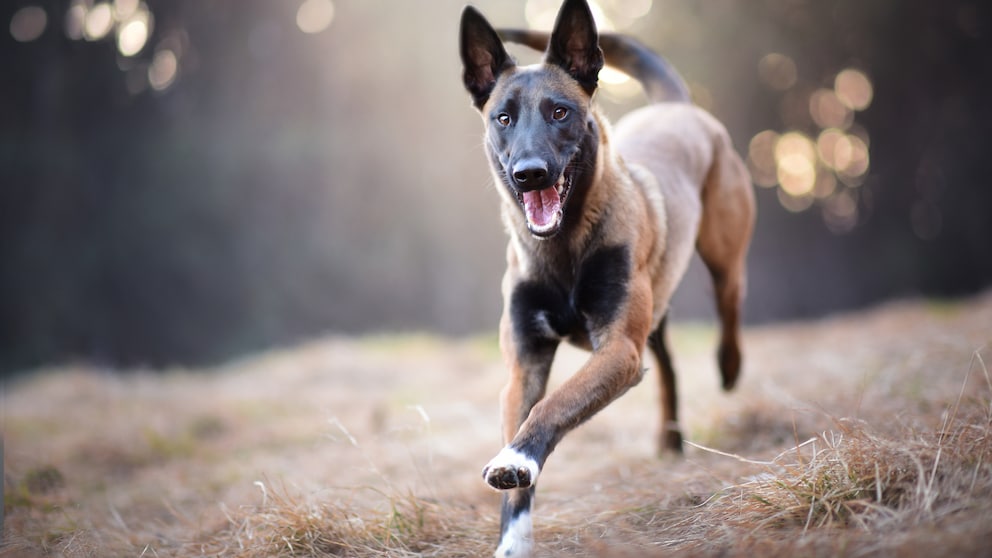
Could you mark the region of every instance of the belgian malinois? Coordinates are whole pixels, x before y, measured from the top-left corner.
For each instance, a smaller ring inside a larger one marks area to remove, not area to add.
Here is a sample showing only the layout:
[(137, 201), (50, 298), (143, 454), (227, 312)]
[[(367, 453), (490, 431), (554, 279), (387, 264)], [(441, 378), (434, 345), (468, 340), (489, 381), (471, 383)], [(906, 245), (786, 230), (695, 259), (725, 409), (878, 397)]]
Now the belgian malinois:
[[(501, 395), (502, 429), (505, 446), (484, 468), (483, 477), (490, 486), (504, 492), (497, 557), (530, 555), (532, 544), (531, 510), (537, 478), (546, 460), (562, 437), (641, 380), (643, 351), (648, 345), (658, 360), (661, 389), (661, 449), (681, 452), (675, 378), (664, 335), (669, 301), (696, 248), (712, 275), (721, 327), (718, 360), (724, 389), (732, 389), (738, 377), (741, 361), (738, 338), (740, 308), (745, 287), (745, 258), (753, 226), (755, 206), (750, 179), (722, 124), (691, 102), (684, 82), (667, 62), (630, 37), (598, 33), (586, 0), (565, 0), (551, 34), (517, 30), (496, 31), (476, 9), (466, 6), (461, 18), (460, 45), (464, 83), (485, 123), (485, 150), (502, 199), (502, 217), (510, 237), (502, 289), (504, 307), (499, 330), (500, 348), (511, 376)], [(604, 61), (640, 80), (651, 103), (621, 118), (613, 131), (592, 102)], [(592, 351), (588, 362), (558, 389), (545, 397), (549, 368), (562, 339)], [(500, 38), (545, 51), (542, 63), (519, 67), (506, 51)]]

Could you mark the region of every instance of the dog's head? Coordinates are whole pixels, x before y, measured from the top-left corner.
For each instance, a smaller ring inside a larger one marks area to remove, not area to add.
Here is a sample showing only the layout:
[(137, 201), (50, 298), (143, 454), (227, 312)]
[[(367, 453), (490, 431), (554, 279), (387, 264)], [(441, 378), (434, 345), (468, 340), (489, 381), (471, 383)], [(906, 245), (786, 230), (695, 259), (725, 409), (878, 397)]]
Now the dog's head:
[(598, 134), (591, 112), (591, 100), (604, 61), (593, 17), (585, 0), (566, 0), (560, 10), (542, 64), (519, 67), (507, 53), (497, 33), (481, 14), (472, 7), (466, 7), (462, 16), (460, 37), (464, 84), (486, 123), (487, 152), (496, 174), (504, 185), (503, 194), (520, 207), (532, 235), (542, 238), (552, 237), (560, 231), (566, 220), (566, 214), (577, 191), (587, 185), (591, 176)]

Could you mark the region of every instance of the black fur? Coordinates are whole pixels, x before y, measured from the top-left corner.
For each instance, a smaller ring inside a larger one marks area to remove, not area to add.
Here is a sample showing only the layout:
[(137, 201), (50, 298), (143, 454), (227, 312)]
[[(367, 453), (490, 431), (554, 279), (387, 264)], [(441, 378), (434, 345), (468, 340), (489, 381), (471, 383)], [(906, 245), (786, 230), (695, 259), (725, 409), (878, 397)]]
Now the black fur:
[[(511, 298), (511, 316), (513, 323), (514, 336), (519, 350), (524, 353), (542, 352), (550, 344), (555, 347), (559, 340), (568, 336), (575, 327), (578, 319), (570, 300), (569, 294), (562, 286), (548, 282), (528, 281), (516, 285)], [(551, 330), (551, 336), (545, 327), (545, 322)]]
[(631, 257), (627, 245), (600, 248), (587, 258), (580, 269), (573, 295), (573, 305), (583, 316), (587, 332), (594, 332), (605, 327), (613, 321), (627, 296), (629, 279), (631, 271)]
[(580, 142), (577, 155), (571, 161), (574, 175), (572, 191), (566, 204), (562, 229), (566, 230), (577, 223), (582, 217), (585, 199), (592, 184), (593, 173), (587, 171), (592, 170), (595, 166), (599, 148), (599, 138), (600, 130), (598, 125), (594, 119), (589, 118), (586, 123), (584, 136)]
[[(655, 330), (649, 337), (648, 344), (658, 363), (661, 395), (667, 401), (662, 404), (662, 408), (676, 409), (677, 394), (676, 378), (674, 369), (667, 346), (666, 337), (667, 313)], [(673, 424), (666, 424), (661, 435), (661, 447), (681, 454), (683, 450), (682, 436), (680, 431), (675, 429)], [(678, 417), (671, 417), (672, 422), (676, 421)]]
[[(532, 190), (545, 188), (553, 184), (576, 156), (589, 132), (589, 119), (588, 107), (581, 106), (564, 95), (538, 86), (547, 77), (542, 73), (513, 74), (507, 78), (508, 93), (490, 108), (486, 117), (491, 121), (488, 127), (488, 142), (491, 160), (500, 168), (504, 185), (513, 190)], [(514, 181), (512, 174), (517, 163), (525, 159), (540, 159), (547, 164), (547, 175), (545, 181), (521, 187)], [(562, 121), (552, 119), (552, 114), (556, 107), (565, 107), (569, 112)], [(528, 97), (524, 92), (540, 90), (544, 94), (539, 98)], [(501, 114), (509, 116), (510, 125), (501, 125), (497, 121)]]
[[(595, 333), (612, 322), (627, 297), (631, 270), (631, 255), (627, 245), (601, 247), (581, 262), (573, 278), (563, 277), (526, 281), (518, 284), (511, 295), (510, 310), (516, 344), (523, 352), (544, 351), (556, 345), (559, 340), (569, 338), (583, 345), (587, 341), (595, 347), (596, 342)], [(554, 336), (549, 336), (544, 323), (551, 328)]]
[(470, 5), (463, 10), (460, 31), (460, 53), (464, 68), (463, 83), (472, 96), (475, 107), (481, 109), (489, 97), (500, 74), (507, 69), (514, 66), (514, 61), (507, 53), (498, 35), (481, 13)]
[(558, 65), (571, 75), (590, 96), (595, 90), (598, 83), (598, 75), (604, 64), (604, 56), (598, 42), (598, 33), (588, 4), (584, 1), (566, 0), (558, 14), (545, 57), (545, 62)]
[[(631, 271), (631, 258), (629, 248), (625, 245), (603, 247), (596, 250), (580, 264), (573, 281), (566, 284), (549, 281), (527, 281), (517, 286), (511, 297), (511, 315), (516, 343), (521, 352), (521, 361), (550, 364), (560, 340), (566, 338), (583, 345), (588, 344), (595, 350), (597, 345), (597, 333), (606, 328), (617, 316), (628, 295), (629, 282)], [(551, 428), (535, 428), (528, 437), (514, 443), (513, 448), (538, 462), (541, 467), (565, 431)], [(545, 372), (547, 366), (534, 367)]]

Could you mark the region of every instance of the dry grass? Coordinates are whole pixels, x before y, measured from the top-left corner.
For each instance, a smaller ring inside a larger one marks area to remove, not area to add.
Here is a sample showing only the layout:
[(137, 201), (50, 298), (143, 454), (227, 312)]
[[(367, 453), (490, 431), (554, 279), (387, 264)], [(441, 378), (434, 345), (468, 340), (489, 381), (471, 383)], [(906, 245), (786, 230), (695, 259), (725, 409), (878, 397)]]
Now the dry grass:
[[(498, 447), (496, 395), (504, 377), (492, 342), (382, 337), (363, 341), (334, 339), (231, 364), (215, 371), (114, 374), (87, 369), (50, 370), (8, 387), (4, 399), (6, 545), (0, 556), (484, 556), (491, 551), (498, 527), (496, 498), (477, 477), (479, 468)], [(566, 439), (547, 463), (535, 517), (538, 553), (551, 556), (864, 556), (984, 555), (992, 545), (992, 382), (989, 371), (992, 295), (956, 304), (908, 303), (817, 322), (748, 330), (748, 369), (739, 393), (720, 395), (712, 359), (712, 329), (693, 326), (675, 328), (674, 343), (689, 446), (684, 459), (654, 459), (655, 386), (637, 388)], [(581, 353), (564, 352), (553, 374), (557, 382), (582, 360)]]
[(262, 557), (281, 555), (298, 556), (410, 556), (443, 555), (456, 539), (459, 528), (455, 521), (456, 515), (438, 505), (409, 493), (385, 494), (369, 488), (372, 499), (381, 501), (387, 509), (364, 509), (368, 503), (314, 501), (313, 497), (294, 496), (284, 487), (273, 491), (258, 481), (263, 494), (261, 505), (244, 507), (230, 519), (231, 525), (208, 538), (204, 543), (190, 546), (196, 554)]
[[(745, 554), (752, 543), (761, 550), (777, 535), (793, 538), (794, 550), (821, 555), (875, 555), (884, 551), (899, 555), (948, 555), (949, 547), (975, 555), (987, 552), (992, 530), (985, 520), (992, 515), (992, 468), (988, 462), (992, 454), (992, 383), (979, 351), (969, 375), (979, 369), (986, 386), (979, 398), (964, 399), (964, 388), (959, 399), (944, 414), (943, 423), (936, 429), (902, 426), (888, 434), (877, 431), (865, 421), (835, 420), (833, 428), (806, 441), (767, 462), (758, 463), (764, 471), (718, 493), (694, 512), (690, 525), (705, 526), (688, 549), (712, 552), (719, 537), (711, 528), (716, 524), (732, 531), (723, 544)], [(970, 539), (958, 540), (931, 536), (950, 525), (963, 526)]]

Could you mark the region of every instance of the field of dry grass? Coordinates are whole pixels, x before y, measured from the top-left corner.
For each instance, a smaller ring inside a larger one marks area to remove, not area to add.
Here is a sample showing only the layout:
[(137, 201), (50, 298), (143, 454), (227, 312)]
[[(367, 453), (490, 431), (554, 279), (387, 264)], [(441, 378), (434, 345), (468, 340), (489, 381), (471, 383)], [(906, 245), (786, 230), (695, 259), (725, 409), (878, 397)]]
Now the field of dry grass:
[[(481, 467), (499, 448), (497, 394), (505, 378), (494, 341), (385, 336), (359, 339), (332, 338), (233, 362), (217, 369), (116, 373), (81, 366), (47, 370), (5, 386), (3, 406), (5, 525), (0, 556), (391, 556), (486, 556), (495, 546), (498, 496), (480, 480)], [(657, 382), (654, 375), (563, 441), (543, 472), (534, 521), (540, 556), (978, 556), (992, 550), (992, 292), (970, 300), (950, 303), (906, 302), (818, 321), (751, 328), (744, 335), (746, 365), (739, 390), (727, 395), (719, 391), (713, 353), (715, 332), (707, 326), (675, 325), (672, 340), (688, 447), (684, 459), (655, 457)], [(563, 349), (551, 381), (560, 381), (585, 358), (580, 352)]]

